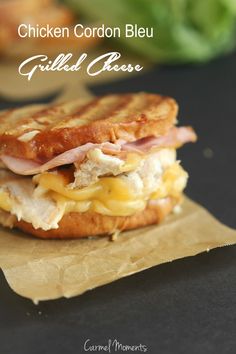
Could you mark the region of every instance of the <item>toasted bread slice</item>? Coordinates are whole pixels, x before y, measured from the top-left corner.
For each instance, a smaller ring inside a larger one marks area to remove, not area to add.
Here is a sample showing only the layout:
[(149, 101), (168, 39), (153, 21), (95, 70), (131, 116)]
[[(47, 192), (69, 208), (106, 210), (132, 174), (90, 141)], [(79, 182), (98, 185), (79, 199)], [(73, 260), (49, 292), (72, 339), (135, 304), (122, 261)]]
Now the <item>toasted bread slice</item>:
[(92, 99), (77, 100), (54, 106), (49, 106), (42, 108), (32, 108), (32, 106), (17, 110), (13, 110), (5, 112), (0, 115), (0, 154), (7, 154), (13, 156), (42, 162), (46, 161), (63, 152), (89, 142), (94, 143), (111, 142), (115, 142), (119, 139), (123, 139), (127, 141), (132, 141), (152, 135), (157, 136), (161, 136), (165, 135), (175, 122), (178, 109), (177, 104), (174, 99), (154, 94), (140, 93), (135, 94), (114, 94)]
[[(65, 214), (59, 224), (59, 228), (46, 231), (41, 230), (43, 229), (35, 229), (31, 224), (24, 221), (23, 220), (19, 221), (15, 218), (11, 226), (17, 227), (23, 231), (35, 236), (46, 239), (65, 239), (86, 237), (93, 236), (99, 236), (107, 234), (111, 235), (117, 231), (123, 231), (154, 224), (158, 224), (163, 221), (168, 214), (170, 214), (173, 209), (180, 201), (181, 197), (177, 199), (175, 198), (169, 197), (160, 201), (156, 201), (149, 202), (145, 210), (142, 211), (131, 216), (107, 216), (93, 212), (75, 213), (76, 212)], [(6, 223), (7, 218), (5, 215), (4, 222)]]

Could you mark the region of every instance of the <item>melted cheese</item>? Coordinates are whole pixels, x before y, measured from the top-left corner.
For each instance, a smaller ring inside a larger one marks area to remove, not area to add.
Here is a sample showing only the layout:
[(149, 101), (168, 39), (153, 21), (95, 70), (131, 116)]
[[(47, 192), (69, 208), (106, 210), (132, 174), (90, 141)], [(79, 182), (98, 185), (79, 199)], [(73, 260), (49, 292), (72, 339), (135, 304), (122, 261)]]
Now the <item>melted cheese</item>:
[(184, 171), (182, 167), (177, 162), (174, 164), (165, 171), (162, 177), (162, 182), (156, 191), (151, 195), (151, 199), (160, 199), (169, 196), (178, 198), (178, 197), (185, 187), (187, 182), (188, 175), (186, 171)]
[(40, 175), (39, 175), (34, 179), (39, 185), (47, 190), (51, 190), (67, 198), (77, 201), (94, 200), (94, 199), (103, 200), (112, 199), (123, 200), (127, 200), (134, 199), (135, 195), (128, 189), (126, 184), (121, 178), (117, 177), (104, 177), (99, 179), (99, 181), (90, 186), (79, 189), (71, 189), (67, 187), (67, 182), (66, 178), (62, 175), (58, 173), (45, 173)]
[(0, 192), (0, 208), (1, 208), (6, 211), (10, 212), (11, 210), (12, 203), (10, 198), (7, 192), (2, 190)]
[(126, 172), (131, 171), (136, 169), (140, 163), (142, 159), (142, 156), (135, 153), (128, 153), (124, 164), (121, 168), (121, 172)]
[[(0, 189), (0, 208), (17, 216), (19, 218), (36, 225), (34, 227), (40, 227), (46, 230), (58, 227), (58, 223), (65, 213), (74, 212), (83, 212), (90, 211), (111, 216), (129, 216), (145, 209), (148, 200), (153, 200), (165, 198), (168, 196), (179, 197), (186, 184), (188, 175), (177, 162), (166, 169), (160, 180), (156, 191), (150, 194), (143, 190), (143, 194), (136, 194), (125, 180), (120, 177), (102, 177), (95, 184), (79, 189), (70, 189), (67, 184), (71, 182), (71, 172), (58, 172), (44, 173), (34, 177), (32, 180), (27, 179), (27, 184), (31, 186), (33, 193), (31, 198), (35, 198), (32, 204), (33, 209), (37, 204), (38, 197), (43, 202), (44, 198), (55, 204), (54, 210), (59, 210), (56, 220), (45, 225), (45, 214), (39, 213), (35, 210), (37, 217), (36, 221), (30, 219), (34, 213), (32, 213), (26, 217), (22, 213), (22, 217), (20, 211), (25, 205), (20, 206), (11, 194), (3, 188)], [(18, 215), (16, 212), (16, 206), (18, 209)], [(35, 184), (39, 185), (35, 188)]]
[(99, 179), (99, 181), (90, 186), (79, 189), (73, 189), (68, 188), (68, 181), (64, 174), (56, 173), (45, 173), (37, 176), (33, 179), (39, 184), (39, 187), (51, 192), (51, 197), (59, 203), (65, 203), (65, 211), (67, 212), (78, 211), (76, 212), (94, 211), (101, 214), (115, 216), (126, 216), (134, 214), (135, 212), (143, 210), (146, 206), (147, 200), (164, 198), (168, 196), (178, 197), (186, 185), (187, 178), (187, 174), (178, 163), (175, 163), (164, 172), (161, 182), (155, 192), (150, 195), (148, 194), (137, 195), (130, 189), (128, 184), (121, 177), (103, 177)]

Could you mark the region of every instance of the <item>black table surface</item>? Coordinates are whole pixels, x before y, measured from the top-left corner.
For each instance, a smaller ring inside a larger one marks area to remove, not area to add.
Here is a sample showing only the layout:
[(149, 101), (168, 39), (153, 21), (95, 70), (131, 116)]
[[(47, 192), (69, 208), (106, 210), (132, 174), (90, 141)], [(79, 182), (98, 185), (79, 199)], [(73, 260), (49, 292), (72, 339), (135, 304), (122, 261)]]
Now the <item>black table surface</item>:
[[(91, 345), (106, 345), (109, 339), (115, 339), (124, 345), (146, 345), (149, 353), (236, 353), (236, 246), (231, 246), (156, 267), (101, 287), (74, 298), (43, 302), (36, 306), (30, 301), (17, 295), (11, 291), (2, 274), (0, 278), (0, 353), (35, 354), (42, 353), (59, 354), (84, 352), (84, 342), (89, 339)], [(206, 65), (186, 66), (158, 67), (137, 77), (90, 88), (96, 94), (115, 92), (145, 91), (156, 92), (175, 97), (180, 105), (179, 119), (182, 124), (194, 126), (199, 136), (199, 140), (196, 144), (188, 145), (179, 152), (179, 156), (190, 175), (189, 184), (186, 191), (187, 195), (204, 205), (221, 221), (231, 227), (236, 228), (236, 54), (218, 59)], [(13, 105), (7, 102), (1, 102), (0, 109)]]

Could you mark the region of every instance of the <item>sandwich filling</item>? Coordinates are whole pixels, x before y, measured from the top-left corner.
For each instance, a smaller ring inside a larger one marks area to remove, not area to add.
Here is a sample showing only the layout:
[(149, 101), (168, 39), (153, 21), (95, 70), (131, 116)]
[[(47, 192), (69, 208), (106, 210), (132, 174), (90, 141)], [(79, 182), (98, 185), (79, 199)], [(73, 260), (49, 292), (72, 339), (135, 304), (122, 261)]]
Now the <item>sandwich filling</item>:
[[(8, 212), (18, 220), (23, 220), (32, 224), (35, 229), (40, 228), (45, 231), (58, 228), (59, 222), (66, 213), (73, 212), (82, 212), (90, 211), (109, 216), (130, 216), (145, 209), (150, 201), (160, 201), (168, 197), (179, 199), (186, 185), (188, 176), (176, 159), (176, 149), (172, 143), (170, 147), (161, 147), (156, 144), (152, 144), (151, 139), (126, 145), (122, 142), (115, 144), (106, 143), (102, 144), (90, 144), (90, 149), (79, 147), (81, 153), (83, 149), (82, 155), (77, 153), (77, 158), (64, 160), (66, 153), (69, 157), (68, 151), (61, 157), (56, 157), (57, 161), (56, 165), (45, 170), (30, 161), (22, 161), (15, 159), (14, 169), (18, 169), (18, 173), (10, 171), (13, 157), (2, 157), (2, 161), (8, 169), (0, 169), (0, 207), (3, 212)], [(59, 160), (64, 163), (57, 164)], [(13, 225), (15, 219), (11, 219)], [(50, 167), (50, 162), (46, 163)]]

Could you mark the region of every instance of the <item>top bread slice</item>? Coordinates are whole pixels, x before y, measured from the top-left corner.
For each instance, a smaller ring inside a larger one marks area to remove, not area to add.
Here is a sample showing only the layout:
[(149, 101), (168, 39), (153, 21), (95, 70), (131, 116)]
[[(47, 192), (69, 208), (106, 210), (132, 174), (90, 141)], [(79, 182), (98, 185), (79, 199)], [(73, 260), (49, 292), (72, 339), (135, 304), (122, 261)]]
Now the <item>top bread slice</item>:
[(136, 94), (112, 94), (97, 98), (79, 99), (61, 104), (44, 106), (28, 106), (23, 108), (6, 111), (0, 114), (0, 154), (7, 154), (16, 157), (42, 162), (49, 160), (59, 154), (71, 149), (89, 142), (94, 143), (111, 142), (115, 142), (119, 139), (130, 141), (134, 141), (149, 136), (162, 136), (166, 134), (171, 127), (175, 124), (178, 107), (174, 99), (160, 95), (144, 93), (138, 93)]

